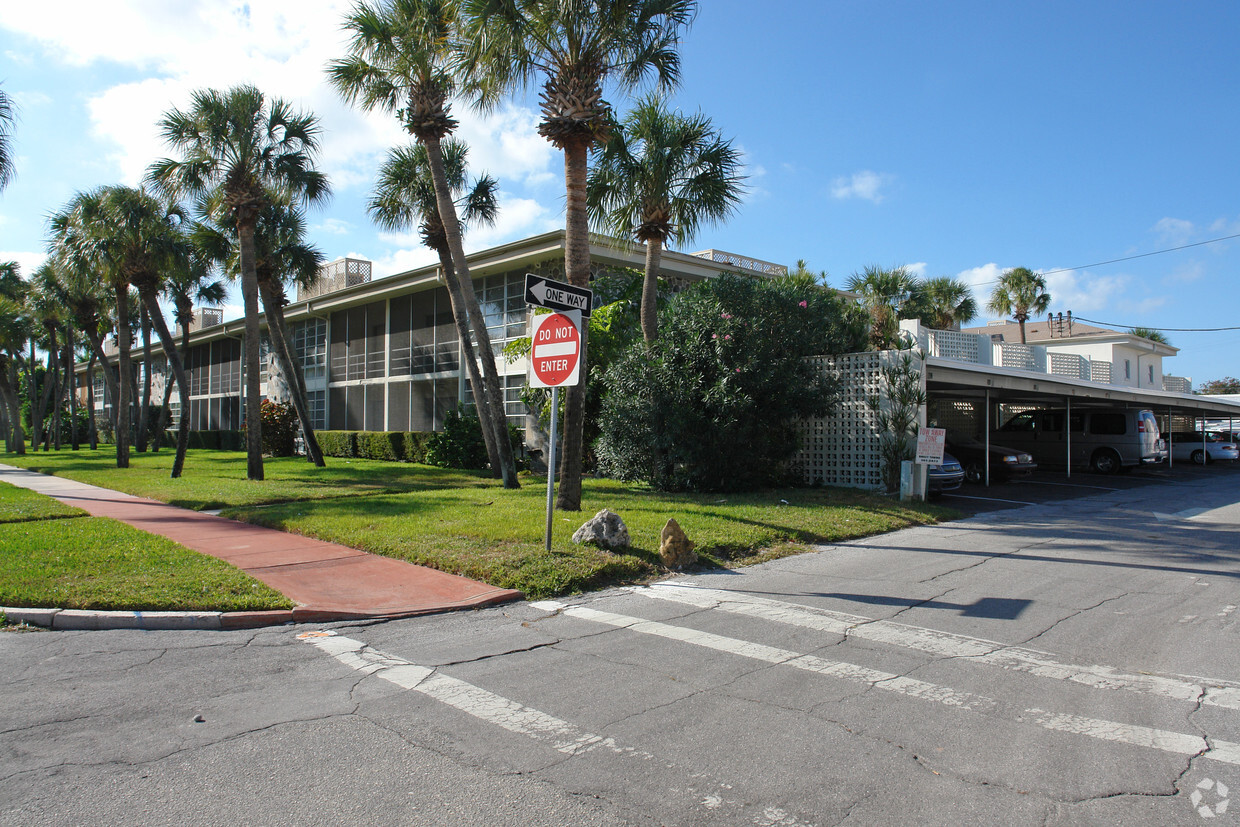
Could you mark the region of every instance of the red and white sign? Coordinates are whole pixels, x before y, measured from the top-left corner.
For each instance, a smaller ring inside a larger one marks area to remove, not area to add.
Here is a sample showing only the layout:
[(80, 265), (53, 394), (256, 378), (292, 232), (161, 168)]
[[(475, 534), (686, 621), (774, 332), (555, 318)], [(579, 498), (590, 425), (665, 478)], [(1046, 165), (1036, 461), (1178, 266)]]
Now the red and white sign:
[(580, 324), (580, 312), (570, 311), (549, 314), (535, 317), (530, 358), (530, 385), (536, 387), (559, 387), (577, 385), (580, 380), (581, 345)]
[(915, 460), (916, 464), (937, 465), (942, 464), (945, 447), (945, 437), (946, 429), (930, 427), (920, 428), (918, 433)]

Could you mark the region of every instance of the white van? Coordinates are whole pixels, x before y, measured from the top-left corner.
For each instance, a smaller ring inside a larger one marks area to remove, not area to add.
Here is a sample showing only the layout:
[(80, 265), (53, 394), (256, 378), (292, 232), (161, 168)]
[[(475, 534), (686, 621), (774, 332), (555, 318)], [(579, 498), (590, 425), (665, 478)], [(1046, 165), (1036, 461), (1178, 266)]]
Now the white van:
[(1138, 466), (1166, 462), (1167, 450), (1153, 413), (1148, 410), (1117, 408), (1081, 408), (1072, 410), (1066, 433), (1064, 425), (1068, 418), (1066, 408), (1027, 411), (1014, 415), (993, 434), (994, 441), (1030, 453), (1039, 466), (1066, 466), (1068, 447), (1070, 443), (1072, 467), (1086, 466), (1099, 473), (1108, 474)]

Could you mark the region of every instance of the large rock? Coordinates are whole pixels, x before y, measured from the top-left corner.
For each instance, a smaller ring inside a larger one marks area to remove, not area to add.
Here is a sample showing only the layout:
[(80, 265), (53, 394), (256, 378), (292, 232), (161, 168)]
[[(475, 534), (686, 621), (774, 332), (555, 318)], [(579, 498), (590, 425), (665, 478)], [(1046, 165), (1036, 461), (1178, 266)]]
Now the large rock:
[(675, 519), (669, 519), (662, 530), (660, 538), (659, 554), (664, 564), (669, 568), (679, 569), (695, 564), (698, 558), (694, 550), (695, 543), (689, 539)]
[(572, 537), (573, 542), (580, 544), (592, 544), (607, 550), (626, 548), (630, 547), (630, 537), (626, 525), (618, 515), (604, 508), (578, 529)]

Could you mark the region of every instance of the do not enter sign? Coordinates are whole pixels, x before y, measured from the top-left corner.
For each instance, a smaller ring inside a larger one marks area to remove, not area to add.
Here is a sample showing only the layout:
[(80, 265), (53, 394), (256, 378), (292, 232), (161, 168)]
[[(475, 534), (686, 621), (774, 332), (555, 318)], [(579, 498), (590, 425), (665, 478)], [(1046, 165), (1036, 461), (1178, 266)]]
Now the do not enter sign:
[(535, 317), (530, 358), (530, 385), (537, 387), (558, 387), (577, 385), (580, 378), (581, 337), (579, 327), (580, 314), (576, 312), (563, 312)]

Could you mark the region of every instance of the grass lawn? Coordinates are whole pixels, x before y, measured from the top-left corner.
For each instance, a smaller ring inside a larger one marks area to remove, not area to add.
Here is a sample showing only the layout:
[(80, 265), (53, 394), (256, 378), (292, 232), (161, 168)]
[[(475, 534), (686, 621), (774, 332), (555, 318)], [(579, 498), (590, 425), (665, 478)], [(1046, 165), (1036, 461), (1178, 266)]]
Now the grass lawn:
[(288, 599), (227, 563), (190, 551), (167, 539), (154, 536), (109, 519), (84, 516), (84, 512), (37, 493), (0, 483), (0, 606), (117, 610), (210, 610), (231, 611), (292, 608)]
[[(747, 494), (672, 495), (653, 492), (643, 486), (606, 480), (585, 479), (581, 513), (554, 513), (552, 551), (544, 551), (546, 479), (527, 476), (520, 491), (508, 491), (480, 473), (445, 470), (422, 465), (328, 458), (327, 469), (315, 469), (302, 458), (267, 459), (265, 482), (247, 482), (243, 452), (190, 451), (181, 480), (168, 479), (173, 453), (133, 454), (130, 469), (118, 470), (110, 448), (100, 450), (1, 456), (0, 461), (193, 508), (223, 508), (226, 516), (331, 541), (478, 579), (496, 586), (520, 589), (533, 599), (614, 584), (647, 580), (664, 574), (657, 555), (659, 533), (668, 518), (675, 518), (696, 545), (704, 567), (735, 567), (804, 551), (807, 544), (854, 538), (956, 516), (950, 509), (927, 504), (908, 504), (850, 489), (788, 489)], [(627, 553), (613, 554), (571, 543), (571, 535), (582, 522), (604, 507), (618, 513), (627, 524), (634, 545)]]

